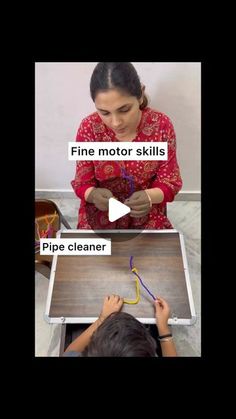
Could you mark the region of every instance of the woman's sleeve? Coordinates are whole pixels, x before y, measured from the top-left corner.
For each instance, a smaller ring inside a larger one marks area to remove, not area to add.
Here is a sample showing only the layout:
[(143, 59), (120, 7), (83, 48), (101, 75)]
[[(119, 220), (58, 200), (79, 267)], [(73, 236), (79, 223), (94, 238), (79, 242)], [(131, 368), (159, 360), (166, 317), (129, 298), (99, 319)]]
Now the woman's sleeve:
[(178, 164), (176, 154), (176, 137), (174, 129), (172, 123), (168, 117), (163, 117), (162, 134), (162, 141), (167, 142), (168, 144), (168, 160), (164, 161), (160, 161), (160, 165), (159, 165), (155, 180), (151, 183), (151, 188), (159, 188), (163, 191), (164, 197), (162, 204), (173, 201), (176, 194), (181, 190), (182, 186), (182, 181)]
[[(89, 187), (98, 186), (95, 178), (95, 174), (93, 161), (76, 161), (76, 169), (75, 178), (71, 182), (72, 187), (75, 193), (80, 199), (84, 199), (84, 195), (86, 191)], [(94, 141), (93, 137), (92, 130), (88, 121), (84, 120), (81, 124), (77, 132), (76, 141), (83, 142), (87, 142)]]

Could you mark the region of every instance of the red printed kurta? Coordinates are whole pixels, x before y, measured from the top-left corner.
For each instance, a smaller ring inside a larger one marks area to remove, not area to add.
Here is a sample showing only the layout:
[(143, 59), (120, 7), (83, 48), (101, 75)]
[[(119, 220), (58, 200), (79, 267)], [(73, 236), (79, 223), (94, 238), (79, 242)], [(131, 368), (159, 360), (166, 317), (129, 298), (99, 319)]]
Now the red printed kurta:
[[(77, 161), (75, 178), (71, 183), (76, 195), (81, 199), (77, 229), (83, 229), (168, 229), (173, 228), (169, 220), (165, 215), (165, 207), (167, 202), (171, 202), (182, 187), (182, 181), (176, 156), (176, 138), (173, 126), (169, 118), (164, 114), (147, 107), (142, 112), (142, 116), (137, 131), (137, 135), (133, 141), (138, 142), (168, 142), (168, 161), (162, 161)], [(113, 222), (109, 222), (108, 215), (108, 211), (100, 211), (92, 204), (87, 203), (84, 198), (85, 191), (92, 186), (109, 189), (118, 200), (122, 202), (130, 196), (131, 188), (129, 180), (124, 177), (124, 170), (127, 176), (132, 176), (134, 191), (149, 189), (157, 187), (163, 191), (164, 197), (164, 201), (160, 204), (153, 204), (152, 208), (149, 214), (143, 217), (137, 218), (132, 218), (129, 214)], [(95, 141), (104, 142), (109, 142), (120, 141), (115, 137), (115, 133), (104, 124), (97, 111), (83, 120), (78, 130), (76, 141), (84, 142), (91, 142)]]

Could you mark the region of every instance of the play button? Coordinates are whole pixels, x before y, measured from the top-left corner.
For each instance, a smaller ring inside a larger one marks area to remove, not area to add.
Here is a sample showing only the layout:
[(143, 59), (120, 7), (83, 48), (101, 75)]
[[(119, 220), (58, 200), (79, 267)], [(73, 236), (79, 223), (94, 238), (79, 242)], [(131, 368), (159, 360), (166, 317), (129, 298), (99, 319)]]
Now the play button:
[(111, 222), (113, 222), (122, 217), (130, 212), (130, 208), (117, 200), (113, 198), (110, 198), (109, 201), (109, 212), (108, 214), (110, 223)]

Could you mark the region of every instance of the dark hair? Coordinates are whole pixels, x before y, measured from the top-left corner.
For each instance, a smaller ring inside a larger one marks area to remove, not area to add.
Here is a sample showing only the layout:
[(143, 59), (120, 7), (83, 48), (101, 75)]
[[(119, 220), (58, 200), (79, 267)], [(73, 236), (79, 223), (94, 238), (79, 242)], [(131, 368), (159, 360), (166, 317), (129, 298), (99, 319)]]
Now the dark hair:
[[(140, 99), (142, 95), (142, 89), (139, 77), (136, 70), (132, 64), (128, 62), (99, 62), (96, 66), (92, 74), (90, 82), (90, 91), (93, 101), (95, 101), (96, 96), (99, 91), (105, 91), (111, 89), (118, 89), (136, 97), (138, 99)], [(148, 104), (148, 100), (145, 94), (143, 96), (144, 98), (143, 102), (140, 106), (141, 110), (145, 108)]]
[(156, 343), (154, 339), (150, 334), (146, 327), (130, 314), (122, 312), (110, 314), (94, 333), (89, 344), (83, 352), (83, 357), (156, 357)]

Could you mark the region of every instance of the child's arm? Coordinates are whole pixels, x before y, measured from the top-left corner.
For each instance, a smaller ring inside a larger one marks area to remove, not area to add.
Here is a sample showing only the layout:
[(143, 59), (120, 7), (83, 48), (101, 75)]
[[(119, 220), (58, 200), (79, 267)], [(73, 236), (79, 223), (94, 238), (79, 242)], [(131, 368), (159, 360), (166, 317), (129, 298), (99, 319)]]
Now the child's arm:
[(123, 299), (116, 295), (111, 295), (113, 296), (109, 296), (105, 297), (102, 310), (100, 315), (96, 321), (92, 324), (79, 336), (68, 346), (65, 352), (71, 351), (82, 352), (86, 347), (89, 343), (92, 336), (95, 331), (105, 319), (107, 317), (111, 314), (111, 313), (120, 311), (123, 304)]
[[(171, 334), (170, 328), (168, 326), (168, 319), (170, 315), (170, 309), (166, 301), (161, 298), (159, 296), (155, 302), (156, 316), (156, 324), (158, 329), (159, 335), (160, 336)], [(167, 338), (160, 339), (161, 348), (163, 357), (169, 357), (173, 356), (173, 357), (177, 356), (175, 345), (172, 337), (165, 337)]]

